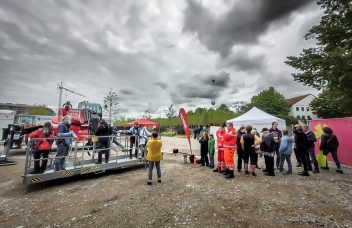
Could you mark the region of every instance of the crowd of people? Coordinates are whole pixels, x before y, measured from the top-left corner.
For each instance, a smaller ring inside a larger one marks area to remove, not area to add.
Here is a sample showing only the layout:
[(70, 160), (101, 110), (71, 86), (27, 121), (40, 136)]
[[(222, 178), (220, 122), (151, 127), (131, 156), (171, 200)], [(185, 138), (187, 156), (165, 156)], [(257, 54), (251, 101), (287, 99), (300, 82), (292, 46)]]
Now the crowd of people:
[[(297, 161), (297, 167), (303, 167), (303, 170), (297, 175), (308, 176), (310, 171), (316, 174), (320, 172), (320, 169), (329, 169), (327, 162), (320, 168), (315, 153), (315, 143), (317, 140), (315, 135), (306, 125), (296, 124), (291, 134), (287, 129), (279, 130), (277, 122), (273, 122), (270, 129), (264, 128), (261, 130), (262, 136), (250, 125), (241, 127), (237, 132), (231, 123), (224, 124), (216, 131), (217, 145), (217, 163), (216, 167), (214, 162), (215, 148), (215, 142), (214, 135), (204, 131), (202, 136), (199, 140), (200, 144), (200, 162), (201, 166), (207, 166), (215, 172), (223, 173), (226, 178), (234, 178), (235, 165), (234, 164), (235, 152), (237, 152), (237, 171), (242, 173), (242, 166), (246, 175), (257, 176), (256, 170), (259, 169), (258, 162), (258, 158), (263, 156), (265, 161), (265, 168), (261, 170), (268, 176), (275, 176), (275, 166), (283, 174), (289, 175), (293, 173), (291, 157), (294, 151)], [(330, 127), (323, 127), (324, 134), (321, 137), (320, 149), (326, 157), (330, 152), (336, 164), (337, 168), (336, 172), (343, 174), (337, 153), (339, 143), (337, 138)], [(287, 171), (284, 172), (284, 163), (287, 162)]]

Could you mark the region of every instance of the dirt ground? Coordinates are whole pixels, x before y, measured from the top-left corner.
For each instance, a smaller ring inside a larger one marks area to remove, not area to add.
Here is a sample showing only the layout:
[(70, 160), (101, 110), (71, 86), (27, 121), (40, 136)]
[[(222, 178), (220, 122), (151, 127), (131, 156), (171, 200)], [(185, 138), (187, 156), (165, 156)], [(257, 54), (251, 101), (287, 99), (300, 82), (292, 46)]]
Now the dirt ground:
[[(20, 152), (13, 152), (10, 158), (19, 162), (14, 166), (0, 167), (0, 227), (352, 227), (352, 178), (351, 170), (344, 169), (344, 175), (336, 173), (334, 168), (309, 177), (303, 177), (296, 175), (285, 176), (278, 173), (276, 177), (269, 177), (263, 176), (262, 171), (258, 170), (258, 177), (247, 177), (242, 173), (237, 173), (234, 180), (226, 180), (220, 173), (214, 173), (207, 167), (196, 167), (192, 164), (183, 164), (183, 155), (165, 154), (162, 164), (162, 183), (158, 184), (154, 175), (153, 186), (146, 185), (146, 170), (142, 168), (119, 171), (113, 171), (98, 175), (88, 175), (34, 185), (23, 185), (21, 177), (23, 173), (24, 154)], [(188, 147), (185, 139), (169, 138), (165, 137), (163, 150), (168, 153), (174, 148), (178, 148), (187, 153)], [(194, 152), (199, 154), (199, 146), (193, 141)], [(263, 159), (260, 159), (260, 166), (263, 166)], [(295, 173), (301, 170), (295, 169)]]

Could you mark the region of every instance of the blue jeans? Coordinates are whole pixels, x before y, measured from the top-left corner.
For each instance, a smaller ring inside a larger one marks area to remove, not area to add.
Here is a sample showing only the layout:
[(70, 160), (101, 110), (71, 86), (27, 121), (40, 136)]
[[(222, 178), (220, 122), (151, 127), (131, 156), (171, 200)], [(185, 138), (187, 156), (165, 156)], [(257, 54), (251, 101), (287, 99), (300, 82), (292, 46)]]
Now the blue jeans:
[(291, 154), (281, 154), (280, 157), (280, 171), (284, 170), (283, 169), (285, 159), (286, 160), (288, 165), (288, 172), (292, 172)]
[(154, 164), (155, 164), (157, 172), (158, 180), (161, 180), (161, 176), (160, 161), (149, 161), (148, 179), (148, 182), (151, 182), (152, 180), (152, 171), (153, 173)]

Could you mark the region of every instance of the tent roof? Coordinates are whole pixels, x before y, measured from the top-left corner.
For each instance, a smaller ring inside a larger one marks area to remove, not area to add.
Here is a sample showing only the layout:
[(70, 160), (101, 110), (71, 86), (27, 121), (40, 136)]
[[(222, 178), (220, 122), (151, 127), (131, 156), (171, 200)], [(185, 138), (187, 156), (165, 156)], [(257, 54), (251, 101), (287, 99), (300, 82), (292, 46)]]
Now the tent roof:
[(240, 123), (247, 122), (263, 122), (284, 121), (284, 120), (267, 113), (255, 107), (252, 108), (252, 109), (240, 116), (233, 119), (227, 121), (227, 122), (231, 122), (236, 123), (236, 122)]
[(159, 126), (159, 124), (154, 122), (147, 119), (140, 119), (136, 120), (132, 122), (127, 123), (125, 126), (133, 126), (135, 122), (138, 122), (139, 125), (150, 126)]

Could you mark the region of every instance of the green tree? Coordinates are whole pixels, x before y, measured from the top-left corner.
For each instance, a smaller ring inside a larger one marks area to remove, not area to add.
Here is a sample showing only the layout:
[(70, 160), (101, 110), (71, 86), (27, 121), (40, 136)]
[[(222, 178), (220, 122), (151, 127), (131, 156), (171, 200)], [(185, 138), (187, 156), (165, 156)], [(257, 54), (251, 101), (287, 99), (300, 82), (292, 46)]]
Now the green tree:
[(47, 105), (33, 105), (28, 108), (28, 114), (31, 115), (49, 115), (50, 112), (49, 111), (46, 106)]
[[(319, 0), (318, 3), (325, 12), (320, 22), (312, 27), (305, 36), (305, 40), (316, 39), (317, 41), (316, 46), (303, 50), (299, 57), (289, 56), (285, 63), (300, 71), (293, 74), (294, 80), (310, 86), (319, 90), (324, 89), (324, 91), (313, 101), (315, 113), (319, 116), (324, 117), (335, 117), (348, 116), (352, 115), (352, 76), (351, 78), (352, 67), (352, 5), (350, 0)], [(338, 105), (332, 105), (333, 100), (338, 101)]]
[(146, 119), (150, 120), (152, 116), (151, 117), (151, 113), (150, 109), (149, 109), (145, 110), (145, 111), (143, 115), (143, 118)]
[(256, 107), (262, 110), (278, 117), (283, 118), (287, 117), (290, 108), (288, 103), (287, 102), (286, 98), (272, 87), (268, 87), (270, 88), (266, 90), (264, 90), (257, 95), (256, 95), (251, 98), (251, 103), (247, 106), (250, 107)]
[(118, 95), (114, 92), (111, 89), (108, 94), (104, 97), (104, 107), (109, 113), (109, 123), (112, 123), (112, 115), (119, 113), (117, 107), (119, 103), (118, 100)]

